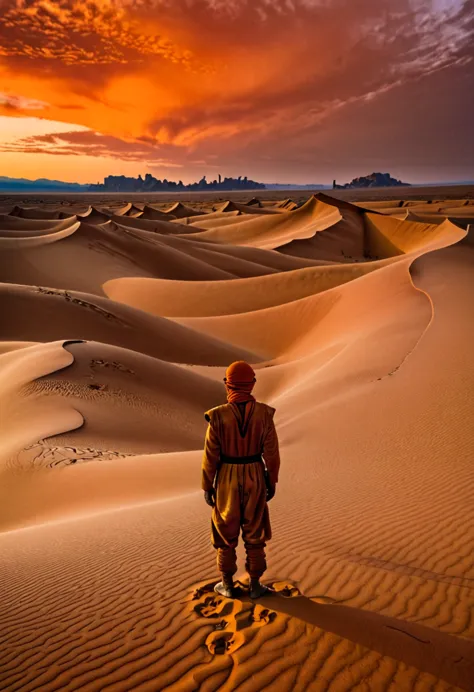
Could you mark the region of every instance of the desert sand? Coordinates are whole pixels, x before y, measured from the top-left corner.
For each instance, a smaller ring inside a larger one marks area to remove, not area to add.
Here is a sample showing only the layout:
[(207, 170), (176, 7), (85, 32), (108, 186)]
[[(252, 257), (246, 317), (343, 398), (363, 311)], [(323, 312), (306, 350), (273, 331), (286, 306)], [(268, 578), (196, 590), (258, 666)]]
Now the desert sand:
[[(0, 412), (0, 689), (11, 692), (136, 691), (206, 692), (437, 691), (474, 690), (474, 373), (472, 347), (474, 336), (474, 202), (471, 188), (362, 193), (268, 194), (257, 200), (240, 195), (166, 198), (85, 196), (0, 199)], [(212, 593), (218, 577), (210, 536), (210, 513), (200, 489), (200, 465), (206, 424), (202, 412), (226, 400), (222, 378), (227, 364), (243, 357), (257, 371), (256, 397), (274, 406), (283, 462), (276, 495), (269, 506), (274, 536), (267, 549), (269, 568), (263, 579), (275, 592), (255, 603), (247, 597), (243, 550), (239, 549), (241, 591), (233, 602)]]

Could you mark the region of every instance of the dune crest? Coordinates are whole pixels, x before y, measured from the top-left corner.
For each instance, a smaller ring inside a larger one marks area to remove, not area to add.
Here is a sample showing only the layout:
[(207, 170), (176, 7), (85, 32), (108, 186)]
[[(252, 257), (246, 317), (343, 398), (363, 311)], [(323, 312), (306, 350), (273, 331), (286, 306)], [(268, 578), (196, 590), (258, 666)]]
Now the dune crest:
[(165, 212), (167, 216), (172, 216), (178, 219), (183, 218), (201, 215), (203, 213), (188, 206), (180, 202), (177, 202), (169, 208)]
[(229, 227), (217, 228), (202, 233), (200, 237), (207, 239), (239, 245), (248, 245), (264, 249), (275, 249), (294, 239), (310, 237), (316, 233), (333, 225), (342, 218), (336, 207), (325, 204), (313, 197), (308, 200), (303, 206), (294, 211), (284, 211), (278, 214), (258, 215), (252, 218), (237, 222)]

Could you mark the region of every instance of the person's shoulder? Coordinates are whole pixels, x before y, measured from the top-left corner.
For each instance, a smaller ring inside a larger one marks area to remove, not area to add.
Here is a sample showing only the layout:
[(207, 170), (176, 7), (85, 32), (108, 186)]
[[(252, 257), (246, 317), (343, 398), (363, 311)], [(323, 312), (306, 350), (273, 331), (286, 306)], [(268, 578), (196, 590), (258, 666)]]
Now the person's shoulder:
[(217, 406), (205, 412), (204, 415), (205, 418), (208, 423), (212, 422), (219, 414), (221, 412), (227, 408), (229, 404), (223, 404), (218, 406)]
[(273, 418), (274, 414), (275, 414), (276, 410), (275, 408), (263, 402), (261, 402), (257, 401), (256, 404), (260, 409), (263, 413)]

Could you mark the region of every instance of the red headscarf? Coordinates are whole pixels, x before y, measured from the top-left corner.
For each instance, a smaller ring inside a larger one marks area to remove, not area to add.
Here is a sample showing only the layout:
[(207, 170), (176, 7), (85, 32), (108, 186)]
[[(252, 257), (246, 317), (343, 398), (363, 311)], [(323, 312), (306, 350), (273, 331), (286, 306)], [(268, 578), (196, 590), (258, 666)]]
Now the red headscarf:
[(233, 363), (227, 368), (225, 380), (227, 393), (227, 399), (229, 403), (241, 403), (255, 400), (251, 393), (256, 381), (255, 373), (251, 366), (244, 361), (238, 361)]

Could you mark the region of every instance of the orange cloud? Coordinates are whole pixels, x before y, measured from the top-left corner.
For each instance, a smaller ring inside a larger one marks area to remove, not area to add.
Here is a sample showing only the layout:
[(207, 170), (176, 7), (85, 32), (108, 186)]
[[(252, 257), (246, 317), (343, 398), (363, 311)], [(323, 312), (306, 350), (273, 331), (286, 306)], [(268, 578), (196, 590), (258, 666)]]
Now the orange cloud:
[(148, 35), (124, 8), (109, 0), (19, 0), (18, 2), (6, 3), (7, 8), (0, 20), (3, 38), (0, 54), (7, 57), (23, 57), (31, 59), (59, 61), (70, 66), (86, 64), (105, 65), (113, 63), (125, 64), (133, 60), (139, 60), (147, 56), (156, 56), (188, 66), (192, 64), (191, 52), (176, 47), (168, 38), (157, 34)]
[(16, 139), (14, 141), (0, 142), (0, 152), (8, 153), (27, 154), (36, 153), (66, 156), (110, 157), (128, 161), (165, 165), (169, 167), (181, 167), (181, 164), (173, 163), (171, 156), (180, 156), (180, 152), (173, 145), (161, 146), (144, 141), (128, 142), (109, 135), (104, 135), (88, 130), (74, 130), (76, 131), (56, 132), (44, 134), (36, 134)]
[(19, 111), (42, 110), (48, 107), (48, 104), (42, 101), (14, 94), (0, 93), (0, 106), (7, 110)]
[[(228, 174), (243, 170), (254, 178), (265, 168), (288, 181), (310, 175), (321, 179), (324, 164), (332, 168), (326, 180), (339, 172), (333, 169), (334, 149), (320, 139), (324, 130), (327, 142), (334, 141), (337, 123), (343, 122), (343, 130), (352, 137), (341, 156), (350, 159), (357, 142), (369, 136), (362, 116), (355, 127), (353, 113), (365, 113), (366, 123), (381, 104), (396, 103), (414, 93), (429, 78), (439, 100), (454, 87), (457, 110), (468, 108), (469, 95), (456, 87), (465, 74), (473, 73), (473, 0), (217, 0), (0, 0), (0, 83), (7, 97), (0, 101), (0, 113), (25, 115), (35, 104), (40, 117), (86, 127), (93, 133), (80, 141), (11, 141), (4, 153), (33, 156), (33, 148), (59, 156), (58, 149), (78, 157), (89, 151), (91, 159), (124, 157), (148, 165), (169, 165), (213, 167), (226, 165)], [(398, 149), (404, 151), (403, 124), (393, 121), (393, 111), (385, 110), (375, 129), (383, 128), (378, 159), (387, 169), (384, 140), (399, 136)], [(441, 136), (446, 127), (429, 96), (418, 118), (420, 128), (427, 117), (435, 123), (434, 132)], [(459, 130), (448, 164), (453, 168), (466, 157), (461, 144), (471, 134)], [(367, 172), (363, 160), (355, 174)], [(398, 177), (410, 179), (410, 171), (402, 171)], [(421, 162), (424, 153), (417, 149)]]

